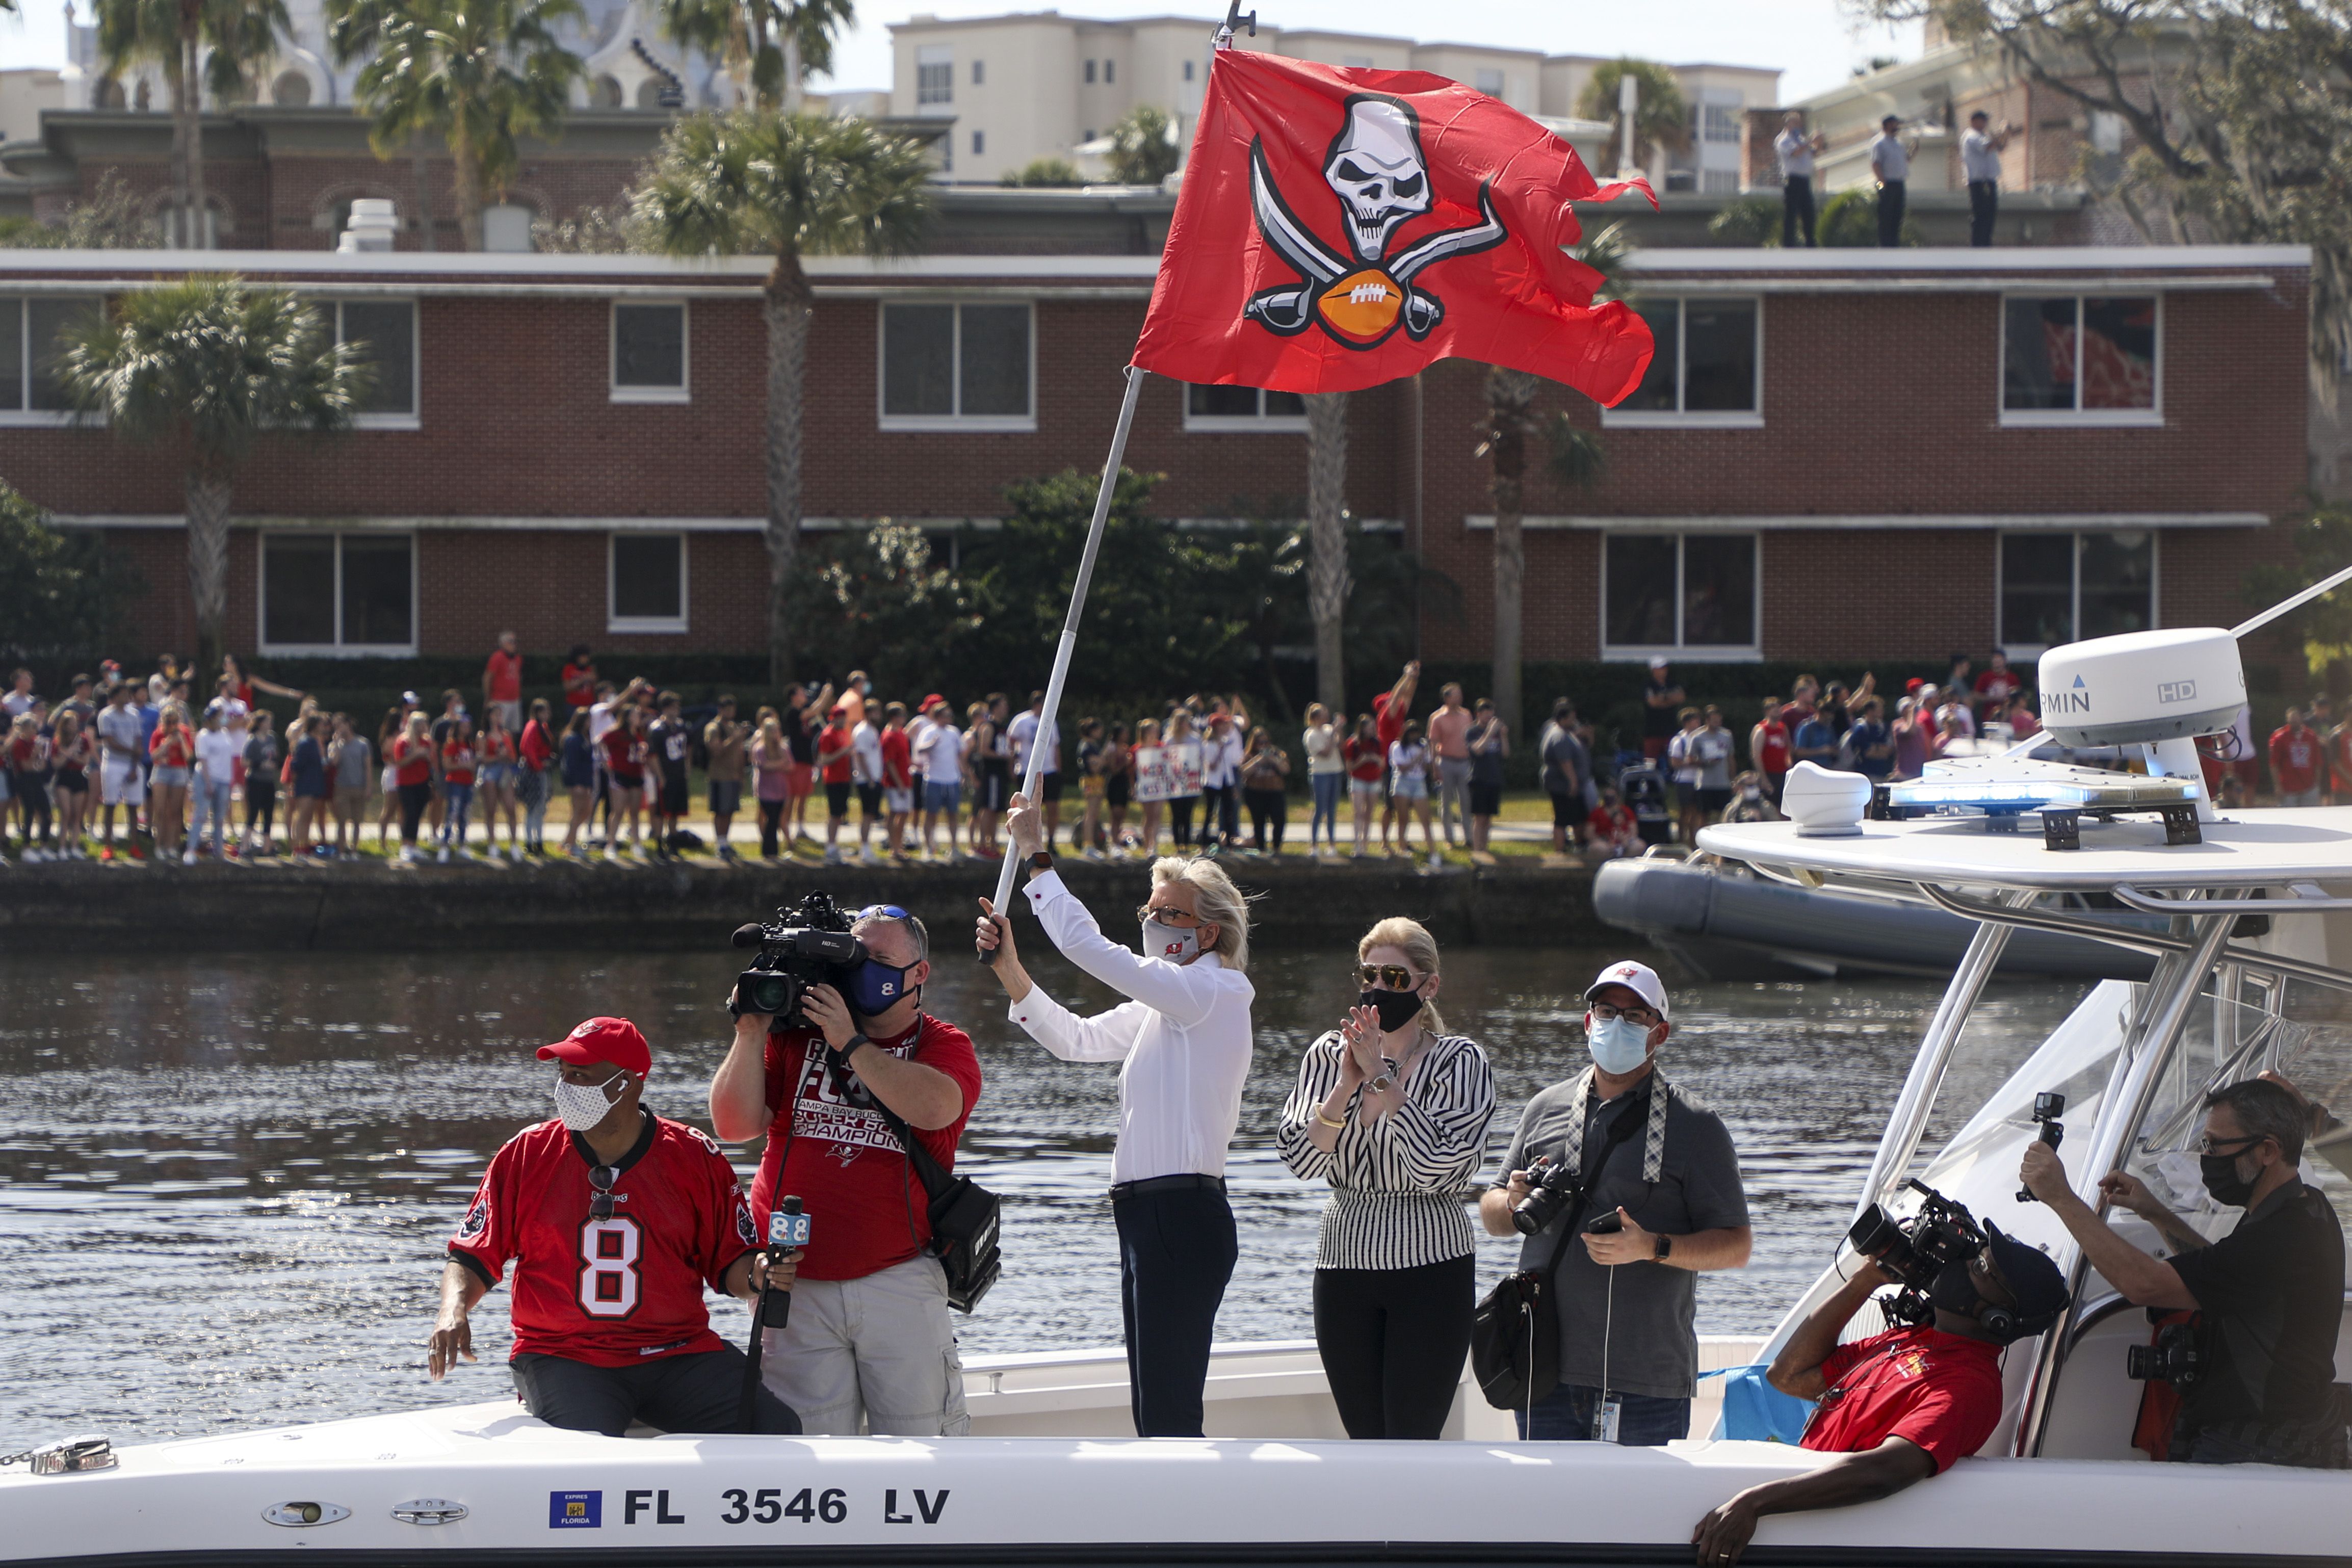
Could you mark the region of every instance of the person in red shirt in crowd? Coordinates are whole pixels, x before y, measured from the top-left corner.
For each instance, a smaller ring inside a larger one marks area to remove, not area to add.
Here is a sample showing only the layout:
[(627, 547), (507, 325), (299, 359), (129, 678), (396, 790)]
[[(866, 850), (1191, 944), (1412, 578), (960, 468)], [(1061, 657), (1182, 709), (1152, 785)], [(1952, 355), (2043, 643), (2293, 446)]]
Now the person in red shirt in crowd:
[(1821, 688), (1817, 678), (1810, 674), (1801, 674), (1791, 689), (1791, 700), (1780, 710), (1780, 720), (1792, 734), (1802, 721), (1812, 717), (1817, 710)]
[(1638, 817), (1633, 809), (1623, 804), (1616, 786), (1605, 784), (1600, 790), (1600, 804), (1588, 817), (1584, 852), (1588, 859), (1600, 860), (1638, 855), (1644, 847), (1640, 836)]
[(767, 1137), (752, 1194), (752, 1214), (762, 1220), (781, 1195), (800, 1195), (813, 1224), (788, 1327), (767, 1331), (762, 1368), (768, 1385), (817, 1434), (877, 1436), (961, 1436), (970, 1429), (942, 1266), (931, 1253), (928, 1194), (884, 1109), (901, 1121), (941, 1169), (951, 1169), (960, 1135), (982, 1090), (982, 1074), (969, 1035), (921, 1010), (921, 991), (931, 972), (922, 922), (896, 905), (862, 910), (852, 928), (868, 954), (841, 990), (815, 984), (803, 995), (804, 1026), (738, 1008), (733, 1044), (712, 1080), (709, 1105), (715, 1131), (730, 1142)]
[(839, 834), (846, 824), (854, 780), (854, 741), (846, 705), (835, 704), (829, 708), (826, 725), (818, 736), (815, 765), (823, 782), (828, 802), (824, 864), (840, 865)]
[(1408, 662), (1390, 691), (1373, 697), (1372, 710), (1383, 763), (1383, 804), (1381, 826), (1382, 854), (1387, 854), (1392, 829), (1401, 848), (1403, 831), (1391, 782), (1385, 776), (1387, 748), (1400, 741), (1409, 716), (1421, 669), (1420, 661)]
[(886, 812), (885, 825), (886, 836), (893, 860), (902, 862), (906, 858), (907, 827), (913, 810), (914, 795), (910, 741), (907, 731), (907, 711), (904, 703), (891, 702), (885, 710), (885, 722), (879, 738), (883, 759), (883, 784)]
[(392, 769), (399, 802), (403, 838), (402, 861), (410, 863), (415, 859), (417, 832), (434, 792), (435, 750), (429, 732), (429, 721), (422, 710), (409, 713), (400, 732), (386, 750), (386, 765)]
[(583, 709), (593, 706), (596, 700), (597, 672), (588, 645), (582, 644), (572, 647), (561, 671), (561, 683), (564, 701), (571, 709)]
[(2320, 803), (2320, 781), (2324, 750), (2321, 736), (2306, 724), (2305, 710), (2293, 706), (2286, 710), (2286, 722), (2269, 738), (2269, 756), (2280, 806), (2317, 806)]
[(449, 863), (453, 843), (460, 859), (472, 859), (466, 843), (474, 795), (478, 754), (474, 741), (464, 725), (445, 731), (438, 749), (445, 809), (438, 863)]
[(488, 658), (481, 680), (486, 713), (496, 713), (502, 719), (508, 734), (519, 733), (523, 724), (521, 698), (522, 663), (516, 634), (510, 630), (499, 633), (496, 646)]
[(614, 723), (600, 742), (608, 784), (609, 808), (606, 859), (618, 860), (622, 822), (625, 818), (635, 859), (644, 859), (641, 806), (646, 768), (650, 749), (646, 711), (642, 706), (630, 705), (625, 718)]
[(550, 780), (560, 755), (550, 705), (544, 698), (533, 700), (519, 742), (514, 790), (524, 815), (524, 836), (530, 854), (543, 855), (544, 819), (550, 795)]
[(1980, 1449), (2000, 1421), (2003, 1404), (2001, 1357), (2007, 1345), (2047, 1330), (2070, 1300), (2063, 1276), (2050, 1257), (1986, 1224), (1987, 1245), (1973, 1258), (1947, 1264), (1930, 1291), (1934, 1323), (1900, 1327), (1842, 1346), (1837, 1339), (1849, 1320), (1879, 1288), (1897, 1282), (1870, 1259), (1791, 1334), (1766, 1374), (1773, 1388), (1816, 1404), (1801, 1445), (1810, 1450), (1844, 1455), (1838, 1463), (1746, 1489), (1700, 1520), (1693, 1537), (1698, 1568), (1734, 1568), (1763, 1515), (1843, 1506), (1885, 1498), (1936, 1475)]
[(2011, 669), (2003, 651), (1996, 648), (1990, 656), (1988, 668), (1975, 676), (1972, 685), (1976, 709), (1979, 721), (1987, 723), (2000, 720), (2003, 715), (2011, 700), (2023, 689), (2023, 683), (2016, 672)]
[(1780, 700), (1776, 696), (1764, 699), (1759, 721), (1751, 728), (1748, 751), (1753, 768), (1760, 775), (1766, 794), (1776, 805), (1780, 798), (1784, 777), (1792, 764), (1790, 751), (1790, 731), (1783, 719)]
[[(1368, 853), (1371, 819), (1387, 774), (1386, 743), (1378, 739), (1378, 721), (1372, 714), (1359, 715), (1355, 732), (1343, 742), (1342, 754), (1348, 771), (1354, 835), (1353, 858), (1365, 858)], [(1384, 856), (1389, 852), (1388, 824), (1383, 821), (1381, 851)]]
[[(698, 1129), (652, 1114), (641, 1105), (651, 1054), (640, 1031), (626, 1019), (596, 1016), (536, 1054), (559, 1063), (552, 1119), (521, 1131), (497, 1152), (446, 1252), (439, 1313), (428, 1342), (428, 1377), (439, 1381), (460, 1360), (474, 1361), (467, 1314), (513, 1262), (511, 1377), (530, 1414), (554, 1426), (621, 1436), (635, 1420), (670, 1433), (741, 1431), (745, 1355), (711, 1330), (703, 1288), (752, 1300), (767, 1287), (792, 1289), (793, 1260), (769, 1267), (740, 1184), (722, 1150)], [(802, 1426), (792, 1408), (760, 1388), (753, 1415), (759, 1433), (797, 1435)]]

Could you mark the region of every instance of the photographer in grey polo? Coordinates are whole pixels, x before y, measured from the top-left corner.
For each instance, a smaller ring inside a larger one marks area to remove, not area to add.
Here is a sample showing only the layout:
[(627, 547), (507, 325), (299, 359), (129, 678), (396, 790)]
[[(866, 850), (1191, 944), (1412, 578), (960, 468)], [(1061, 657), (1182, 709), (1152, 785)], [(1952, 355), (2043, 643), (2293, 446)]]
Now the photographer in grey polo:
[[(1696, 1273), (1743, 1267), (1749, 1259), (1752, 1234), (1734, 1148), (1721, 1120), (1658, 1071), (1658, 1054), (1672, 1032), (1664, 987), (1652, 968), (1628, 960), (1606, 967), (1585, 993), (1589, 1068), (1540, 1091), (1528, 1103), (1505, 1160), (1507, 1179), (1482, 1194), (1479, 1214), (1490, 1235), (1513, 1236), (1513, 1213), (1552, 1172), (1570, 1172), (1591, 1195), (1580, 1210), (1572, 1202), (1521, 1246), (1520, 1268), (1549, 1270), (1558, 1261), (1559, 1385), (1517, 1415), (1522, 1438), (1613, 1441), (1625, 1446), (1656, 1446), (1687, 1436), (1697, 1368), (1695, 1313)], [(1617, 1228), (1597, 1235), (1590, 1226), (1612, 1220)], [(1573, 1215), (1580, 1235), (1565, 1234)]]

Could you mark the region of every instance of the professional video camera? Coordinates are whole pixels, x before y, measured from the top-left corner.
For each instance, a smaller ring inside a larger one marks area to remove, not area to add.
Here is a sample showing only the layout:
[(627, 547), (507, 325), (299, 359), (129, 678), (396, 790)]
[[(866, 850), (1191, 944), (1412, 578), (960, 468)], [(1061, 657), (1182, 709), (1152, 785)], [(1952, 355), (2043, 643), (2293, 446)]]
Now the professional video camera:
[(751, 967), (738, 976), (733, 1010), (772, 1016), (789, 1025), (805, 1026), (808, 1021), (801, 1007), (807, 986), (820, 983), (843, 987), (848, 972), (866, 959), (865, 946), (852, 933), (853, 919), (836, 907), (829, 894), (821, 890), (809, 893), (797, 907), (780, 906), (775, 921), (746, 923), (732, 932), (733, 947), (760, 950)]
[(2188, 1322), (2167, 1324), (2157, 1332), (2154, 1344), (2128, 1347), (2126, 1375), (2135, 1381), (2164, 1381), (2183, 1391), (2198, 1382), (2200, 1368), (2196, 1330)]
[(1966, 1207), (1914, 1178), (1906, 1184), (1924, 1196), (1917, 1214), (1898, 1221), (1875, 1204), (1851, 1226), (1847, 1240), (1856, 1252), (1874, 1258), (1880, 1268), (1901, 1282), (1902, 1290), (1884, 1307), (1889, 1320), (1910, 1326), (1931, 1322), (1935, 1312), (1927, 1296), (1937, 1274), (1948, 1263), (1974, 1258), (1988, 1244), (1988, 1238)]

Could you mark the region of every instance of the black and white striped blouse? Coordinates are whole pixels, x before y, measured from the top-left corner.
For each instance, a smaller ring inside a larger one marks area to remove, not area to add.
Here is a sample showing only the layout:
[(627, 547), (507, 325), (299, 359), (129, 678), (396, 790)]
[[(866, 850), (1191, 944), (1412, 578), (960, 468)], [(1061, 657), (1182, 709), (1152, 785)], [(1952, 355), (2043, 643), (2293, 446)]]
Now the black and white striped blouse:
[(1343, 1047), (1336, 1029), (1311, 1044), (1302, 1057), (1297, 1086), (1284, 1108), (1276, 1147), (1291, 1171), (1304, 1180), (1328, 1179), (1336, 1191), (1321, 1222), (1317, 1267), (1323, 1268), (1404, 1268), (1471, 1255), (1476, 1243), (1461, 1194), (1482, 1165), (1486, 1134), (1496, 1110), (1490, 1067), (1480, 1046), (1465, 1037), (1442, 1036), (1431, 1045), (1402, 1083), (1404, 1104), (1366, 1126), (1356, 1115), (1364, 1089), (1350, 1098), (1334, 1149), (1328, 1153), (1310, 1143), (1307, 1133), (1338, 1081)]

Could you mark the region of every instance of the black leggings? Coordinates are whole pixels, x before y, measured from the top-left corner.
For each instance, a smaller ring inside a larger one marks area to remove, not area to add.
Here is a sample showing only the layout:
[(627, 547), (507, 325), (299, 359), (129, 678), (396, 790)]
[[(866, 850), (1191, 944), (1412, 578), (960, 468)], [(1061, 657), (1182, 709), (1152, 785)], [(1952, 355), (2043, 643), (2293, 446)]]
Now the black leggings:
[(1173, 844), (1181, 848), (1190, 847), (1192, 842), (1192, 812), (1199, 796), (1176, 796), (1167, 802)]
[(248, 832), (257, 832), (265, 843), (271, 835), (278, 795), (278, 784), (273, 781), (257, 780), (248, 776), (245, 788)]
[(1313, 1289), (1313, 1316), (1316, 1338), (1332, 1395), (1350, 1438), (1438, 1438), (1458, 1387), (1469, 1342), (1475, 1295), (1475, 1259), (1468, 1255), (1433, 1264), (1396, 1269), (1316, 1269)]
[(400, 784), (398, 787), (404, 843), (413, 846), (416, 839), (420, 824), (432, 796), (432, 787), (429, 781), (416, 784)]
[(782, 818), (787, 801), (759, 799), (758, 805), (762, 858), (772, 858), (778, 855)]
[(1281, 850), (1284, 832), (1286, 822), (1286, 795), (1283, 790), (1248, 788), (1243, 792), (1252, 819), (1254, 847), (1260, 852), (1267, 852), (1270, 831), (1272, 851), (1277, 853)]

